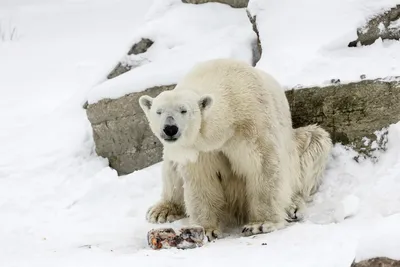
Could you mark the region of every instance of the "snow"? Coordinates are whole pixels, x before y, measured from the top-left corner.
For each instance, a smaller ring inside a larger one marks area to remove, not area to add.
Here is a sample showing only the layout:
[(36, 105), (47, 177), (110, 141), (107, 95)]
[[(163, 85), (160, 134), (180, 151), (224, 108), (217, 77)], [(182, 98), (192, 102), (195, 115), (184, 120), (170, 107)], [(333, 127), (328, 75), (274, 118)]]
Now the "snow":
[(346, 196), (341, 202), (340, 201), (334, 213), (335, 222), (340, 222), (349, 217), (354, 215), (358, 212), (360, 199), (357, 197), (353, 195), (348, 195), (350, 196)]
[(391, 21), (389, 25), (388, 29), (398, 30), (400, 27), (400, 18), (394, 21)]
[[(203, 5), (190, 5), (182, 3), (181, 0), (158, 1), (148, 15), (146, 24), (137, 32), (131, 43), (137, 43), (142, 38), (149, 38), (155, 42), (144, 54), (127, 56), (124, 60), (140, 66), (124, 74), (100, 84), (93, 88), (88, 95), (88, 103), (92, 104), (104, 98), (117, 98), (129, 93), (141, 91), (150, 87), (164, 85), (174, 84), (197, 62), (220, 57), (228, 57), (240, 59), (251, 64), (252, 58), (251, 42), (257, 39), (244, 9), (234, 9), (226, 5), (215, 3), (210, 3)], [(130, 49), (126, 48), (124, 53)]]
[[(115, 171), (109, 168), (107, 160), (95, 155), (91, 127), (81, 106), (96, 86), (102, 85), (105, 76), (135, 40), (145, 32), (159, 38), (159, 46), (153, 46), (146, 57), (151, 58), (152, 70), (155, 74), (168, 64), (165, 76), (137, 83), (132, 89), (137, 90), (149, 83), (171, 81), (183, 74), (177, 65), (187, 66), (205, 57), (230, 56), (249, 58), (248, 43), (252, 35), (238, 24), (247, 20), (242, 11), (229, 9), (217, 4), (198, 5), (198, 13), (171, 0), (151, 2), (147, 0), (36, 0), (0, 1), (0, 20), (18, 29), (17, 38), (0, 42), (0, 105), (1, 109), (0, 156), (0, 267), (90, 266), (235, 266), (251, 265), (312, 267), (349, 266), (354, 259), (360, 260), (376, 256), (385, 256), (400, 259), (400, 195), (400, 122), (389, 127), (388, 150), (377, 154), (380, 160), (376, 163), (367, 160), (357, 163), (351, 159), (355, 153), (335, 145), (321, 188), (307, 210), (306, 221), (277, 232), (251, 237), (242, 237), (235, 231), (225, 238), (196, 249), (153, 251), (147, 247), (146, 232), (155, 227), (172, 226), (178, 228), (186, 224), (188, 220), (162, 225), (155, 225), (145, 222), (146, 209), (158, 200), (161, 190), (161, 163), (119, 178)], [(331, 76), (342, 78), (341, 72), (354, 76), (357, 70), (371, 76), (380, 76), (382, 61), (398, 70), (400, 62), (393, 50), (397, 43), (385, 42), (350, 50), (345, 45), (354, 38), (356, 26), (362, 24), (365, 17), (398, 1), (343, 1), (303, 1), (301, 6), (294, 0), (268, 1), (268, 9), (258, 9), (260, 20), (271, 24), (260, 28), (264, 44), (263, 57), (258, 67), (273, 71), (287, 84), (303, 82), (308, 79), (314, 83)], [(128, 74), (114, 80), (122, 89), (113, 96), (122, 93), (131, 78)], [(202, 43), (204, 50), (197, 50), (199, 33), (213, 41)], [(369, 62), (379, 52), (382, 59), (364, 66), (359, 61)], [(169, 51), (177, 60), (164, 53), (169, 45), (174, 45), (178, 52)], [(314, 27), (302, 28), (316, 19), (321, 22)], [(326, 62), (325, 69), (318, 64), (322, 59)], [(336, 3), (346, 4), (346, 9), (338, 7)], [(201, 20), (207, 14), (214, 16), (207, 20)], [(189, 25), (193, 31), (185, 31), (184, 25)], [(195, 26), (196, 21), (209, 22)], [(382, 73), (391, 74), (385, 66)], [(181, 19), (190, 19), (189, 23), (182, 23)], [(296, 46), (289, 43), (296, 39)], [(247, 37), (238, 41), (239, 36)]]
[(85, 88), (99, 82), (120, 57), (120, 51), (124, 51), (125, 47), (130, 44), (131, 38), (140, 22), (144, 20), (144, 9), (151, 5), (151, 1), (137, 1), (140, 5), (126, 1), (66, 0), (35, 0), (35, 4), (27, 0), (10, 1), (0, 0), (0, 23), (7, 29), (17, 28), (18, 38), (13, 41), (0, 42), (0, 71), (1, 75), (0, 84), (0, 106), (9, 111), (0, 113), (0, 119), (3, 123), (1, 129), (9, 123), (17, 123), (22, 125), (44, 115), (60, 106), (64, 102), (78, 94), (86, 95)]
[(400, 62), (400, 43), (395, 41), (383, 41), (379, 39), (372, 45), (360, 47), (348, 47), (349, 43), (357, 39), (357, 28), (362, 27), (368, 19), (379, 13), (389, 9), (400, 3), (400, 0), (323, 0), (306, 0), (302, 1), (286, 0), (279, 1), (271, 0), (250, 0), (249, 7), (252, 15), (257, 15), (258, 28), (263, 49), (262, 57), (256, 66), (269, 72), (274, 76), (287, 88), (292, 88), (298, 85), (307, 86), (324, 86), (329, 84), (331, 79), (338, 78), (342, 83), (355, 81), (359, 81), (361, 75), (366, 75), (367, 79), (374, 79), (389, 76), (398, 76), (400, 69), (399, 60)]
[(365, 260), (372, 257), (382, 257), (382, 255), (396, 260), (400, 260), (398, 249), (400, 246), (400, 235), (398, 231), (393, 231), (393, 224), (398, 222), (399, 215), (386, 218), (385, 222), (377, 223), (373, 223), (371, 226), (371, 232), (363, 237), (359, 239), (359, 245), (356, 251), (356, 261)]
[(384, 24), (383, 23), (382, 21), (378, 26), (379, 29), (381, 34), (385, 32), (386, 30), (386, 28)]

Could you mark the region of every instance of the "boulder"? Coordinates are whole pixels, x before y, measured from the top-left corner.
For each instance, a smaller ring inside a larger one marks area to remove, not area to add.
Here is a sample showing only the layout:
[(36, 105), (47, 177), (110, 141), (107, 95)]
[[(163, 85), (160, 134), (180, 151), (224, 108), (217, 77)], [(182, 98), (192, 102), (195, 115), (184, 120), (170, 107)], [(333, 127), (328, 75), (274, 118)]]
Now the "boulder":
[(96, 148), (96, 153), (100, 156), (108, 158), (110, 166), (117, 171), (119, 175), (127, 174), (132, 172), (149, 166), (162, 160), (162, 146), (158, 139), (154, 136), (150, 129), (146, 118), (138, 102), (139, 97), (146, 93), (154, 97), (163, 91), (173, 89), (175, 85), (169, 85), (150, 88), (142, 92), (129, 94), (123, 97), (116, 99), (104, 99), (96, 103), (87, 106), (87, 115), (93, 130), (93, 136)]
[(400, 267), (400, 261), (392, 259), (385, 257), (375, 257), (377, 258), (373, 258), (361, 261), (356, 263), (357, 262), (353, 262), (350, 267)]
[(387, 136), (387, 128), (390, 124), (397, 123), (400, 119), (400, 83), (398, 79), (387, 80), (381, 79), (375, 80), (366, 80), (345, 84), (338, 83), (330, 86), (305, 88), (286, 91), (292, 113), (293, 127), (296, 128), (316, 123), (323, 127), (330, 133), (334, 143), (339, 143), (352, 148), (360, 154), (355, 159), (359, 159), (360, 155), (364, 158), (368, 157), (374, 160), (378, 159), (374, 155), (377, 150), (386, 150)]

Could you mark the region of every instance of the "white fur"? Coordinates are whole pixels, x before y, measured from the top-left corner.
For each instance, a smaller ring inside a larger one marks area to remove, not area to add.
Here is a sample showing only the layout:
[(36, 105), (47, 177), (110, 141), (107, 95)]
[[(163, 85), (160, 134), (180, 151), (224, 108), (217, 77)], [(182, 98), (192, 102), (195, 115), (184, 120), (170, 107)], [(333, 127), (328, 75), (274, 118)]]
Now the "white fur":
[[(161, 93), (154, 99), (148, 96), (142, 96), (139, 102), (147, 117), (152, 130), (164, 145), (163, 197), (160, 203), (150, 209), (150, 221), (162, 222), (171, 214), (175, 215), (184, 209), (192, 223), (205, 226), (209, 239), (217, 237), (221, 231), (221, 224), (231, 221), (245, 225), (242, 232), (246, 235), (270, 232), (285, 227), (288, 221), (295, 219), (319, 184), (332, 144), (327, 132), (316, 126), (309, 126), (293, 130), (290, 109), (283, 89), (271, 76), (245, 63), (230, 59), (218, 59), (197, 64), (177, 85), (174, 90)], [(163, 127), (171, 121), (179, 127), (179, 138), (174, 142), (166, 142), (162, 136)], [(184, 189), (180, 186), (179, 179), (183, 179)], [(186, 114), (181, 114), (181, 110), (186, 110)]]

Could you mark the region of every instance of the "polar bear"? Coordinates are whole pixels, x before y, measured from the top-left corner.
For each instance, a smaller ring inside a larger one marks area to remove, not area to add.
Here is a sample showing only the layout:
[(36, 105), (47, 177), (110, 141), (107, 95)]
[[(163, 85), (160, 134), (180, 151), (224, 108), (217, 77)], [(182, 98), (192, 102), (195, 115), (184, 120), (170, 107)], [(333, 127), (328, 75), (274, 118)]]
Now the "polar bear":
[(293, 130), (289, 105), (283, 89), (273, 77), (261, 70), (254, 68), (247, 63), (232, 59), (215, 59), (196, 64), (178, 84), (173, 90), (162, 92), (155, 98), (145, 95), (140, 97), (139, 102), (148, 120), (150, 128), (163, 145), (163, 191), (161, 200), (147, 211), (147, 219), (151, 222), (160, 222), (173, 221), (188, 216), (191, 223), (203, 226), (209, 239), (218, 238), (221, 233), (221, 224), (228, 220), (233, 216), (237, 223), (244, 223), (242, 234), (247, 235), (266, 233), (283, 228), (291, 221), (295, 219), (319, 184), (332, 144), (328, 133), (315, 125)]

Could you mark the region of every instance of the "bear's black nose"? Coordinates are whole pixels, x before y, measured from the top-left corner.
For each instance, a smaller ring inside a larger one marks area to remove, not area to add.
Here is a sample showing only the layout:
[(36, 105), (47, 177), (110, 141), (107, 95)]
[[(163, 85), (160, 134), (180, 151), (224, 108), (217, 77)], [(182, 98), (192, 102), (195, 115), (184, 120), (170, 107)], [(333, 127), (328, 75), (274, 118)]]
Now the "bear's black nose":
[(178, 133), (178, 127), (175, 125), (166, 125), (163, 130), (166, 135), (170, 137), (172, 137)]

